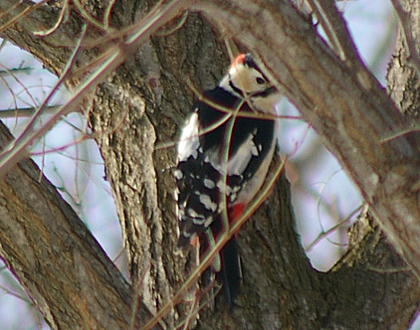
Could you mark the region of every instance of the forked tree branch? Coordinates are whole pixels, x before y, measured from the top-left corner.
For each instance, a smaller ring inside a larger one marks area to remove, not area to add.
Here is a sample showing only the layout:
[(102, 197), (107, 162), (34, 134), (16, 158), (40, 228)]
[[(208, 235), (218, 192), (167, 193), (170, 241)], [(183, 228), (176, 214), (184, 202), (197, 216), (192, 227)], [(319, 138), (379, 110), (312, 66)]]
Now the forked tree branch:
[[(140, 303), (137, 312), (133, 311), (134, 302), (137, 298), (134, 291), (111, 261), (74, 211), (61, 197), (49, 181), (42, 176), (37, 166), (30, 160), (24, 160), (12, 169), (0, 183), (0, 255), (25, 288), (41, 312), (52, 329), (129, 329), (133, 316), (138, 325), (152, 317), (145, 306)], [(2, 148), (12, 139), (5, 125), (0, 123), (0, 144)]]
[(238, 0), (199, 1), (193, 8), (204, 13), (210, 19), (217, 16), (217, 23), (223, 25), (227, 32), (253, 52), (258, 53), (272, 75), (279, 83), (287, 96), (293, 101), (306, 119), (318, 133), (326, 146), (336, 157), (359, 188), (365, 200), (371, 207), (377, 219), (388, 238), (418, 276), (420, 276), (420, 211), (417, 191), (413, 190), (413, 185), (418, 179), (418, 171), (420, 160), (418, 149), (404, 136), (385, 142), (388, 136), (393, 135), (407, 126), (402, 115), (376, 79), (361, 63), (343, 64), (320, 40), (312, 26), (300, 16), (288, 1), (279, 1), (275, 3), (259, 0), (251, 0), (244, 3)]
[[(401, 206), (413, 217), (417, 215), (412, 208), (414, 201), (408, 186), (413, 179), (416, 153), (404, 138), (382, 144), (383, 139), (405, 125), (403, 119), (375, 80), (360, 63), (343, 64), (317, 36), (312, 26), (287, 2), (223, 0), (196, 1), (195, 9), (224, 26), (224, 33), (233, 37), (260, 58), (283, 88), (287, 96), (292, 99), (353, 177), (399, 250), (406, 253), (397, 231), (402, 225), (382, 216), (397, 216)], [(90, 122), (96, 133), (107, 132), (98, 138), (107, 169), (107, 177), (112, 184), (134, 276), (140, 273), (144, 263), (150, 270), (144, 280), (144, 296), (150, 293), (150, 305), (166, 302), (182, 273), (171, 251), (175, 242), (171, 173), (167, 169), (173, 160), (173, 154), (165, 150), (154, 151), (154, 139), (176, 139), (174, 120), (179, 120), (181, 112), (188, 108), (188, 93), (184, 79), (187, 73), (200, 82), (200, 88), (210, 81), (201, 80), (205, 74), (219, 78), (222, 52), (207, 45), (217, 44), (217, 40), (197, 15), (190, 14), (185, 24), (193, 33), (188, 34), (182, 29), (173, 35), (154, 39), (148, 44), (157, 54), (144, 48), (134, 70), (130, 59), (97, 89)], [(274, 191), (269, 204), (261, 207), (256, 216), (260, 221), (248, 221), (238, 235), (238, 241), (245, 263), (244, 281), (238, 307), (227, 316), (221, 311), (201, 313), (203, 328), (212, 324), (214, 329), (222, 328), (230, 323), (241, 329), (252, 324), (254, 328), (269, 329), (277, 328), (314, 329), (340, 327), (354, 329), (360, 325), (354, 315), (369, 315), (370, 319), (362, 329), (368, 329), (371, 324), (406, 326), (417, 308), (420, 292), (417, 282), (381, 238), (365, 221), (359, 221), (360, 235), (348, 253), (329, 274), (321, 274), (311, 268), (295, 235), (287, 185), (282, 179)], [(89, 244), (78, 238), (79, 226), (65, 220), (44, 225), (34, 219), (23, 223), (28, 233), (34, 224), (51, 238), (59, 237), (64, 246), (49, 258), (61, 257), (66, 267), (75, 267), (75, 287), (86, 283), (91, 290), (66, 292), (66, 299), (91, 303), (114, 304), (108, 284), (123, 285), (118, 294), (124, 302), (117, 314), (112, 306), (109, 310), (123, 323), (127, 322), (127, 310), (133, 307), (130, 290), (104, 256), (96, 257), (104, 263), (105, 275), (99, 269), (88, 270), (98, 264), (89, 252), (98, 248), (84, 230), (82, 236)], [(42, 7), (25, 20), (3, 32), (12, 40), (41, 58), (58, 74), (68, 57), (68, 49), (58, 47), (64, 40), (71, 45), (71, 35), (83, 20), (73, 16), (48, 37), (40, 39), (31, 35), (32, 31), (54, 21), (54, 7)], [(1, 238), (2, 253), (35, 300), (49, 305), (40, 307), (53, 327), (58, 327), (47, 313), (61, 303), (61, 295), (53, 296), (49, 290), (60, 282), (55, 278), (37, 295), (39, 276), (31, 283), (32, 273), (42, 269), (43, 276), (49, 275), (48, 255), (37, 255), (46, 265), (32, 265), (29, 260), (21, 263), (3, 248), (3, 240), (18, 252), (25, 248), (12, 238), (23, 236), (17, 231), (9, 237)], [(162, 103), (154, 104), (142, 81), (152, 66), (160, 84)], [(129, 10), (134, 2), (126, 1), (123, 9), (115, 2), (115, 14), (122, 22), (133, 15)], [(70, 328), (95, 328), (89, 315), (82, 314)], [(70, 306), (59, 317), (78, 315), (78, 311), (91, 305)], [(115, 132), (109, 129), (127, 108), (127, 119)], [(372, 264), (380, 269), (392, 266), (399, 270), (391, 274), (369, 270)], [(92, 52), (86, 51), (79, 58), (78, 64), (85, 65), (92, 60)], [(190, 40), (207, 32), (204, 52), (200, 38), (197, 47)], [(23, 206), (32, 201), (33, 192), (28, 191), (21, 197)], [(93, 285), (93, 270), (101, 277), (99, 288)], [(64, 231), (61, 226), (76, 226), (76, 233)], [(3, 0), (0, 5), (12, 7), (14, 0)], [(112, 329), (125, 327), (111, 323), (107, 327)], [(89, 30), (89, 35), (94, 41), (96, 31)], [(99, 320), (102, 310), (91, 316)], [(399, 315), (398, 320), (390, 320), (390, 315)], [(58, 233), (50, 237), (50, 227)], [(415, 265), (416, 253), (409, 264)], [(13, 190), (7, 190), (10, 195), (18, 194)], [(46, 241), (54, 248), (54, 241)]]

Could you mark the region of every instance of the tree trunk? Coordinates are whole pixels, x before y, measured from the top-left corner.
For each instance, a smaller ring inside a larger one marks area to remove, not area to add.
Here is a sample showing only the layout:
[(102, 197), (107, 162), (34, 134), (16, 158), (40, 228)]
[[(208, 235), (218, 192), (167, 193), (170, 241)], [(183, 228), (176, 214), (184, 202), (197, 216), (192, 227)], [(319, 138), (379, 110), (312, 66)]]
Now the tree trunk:
[[(178, 136), (178, 130), (195, 97), (188, 84), (188, 79), (201, 90), (213, 87), (229, 64), (222, 38), (231, 36), (239, 43), (239, 47), (259, 56), (269, 72), (299, 108), (359, 187), (371, 211), (365, 210), (351, 231), (348, 251), (328, 273), (321, 273), (312, 268), (301, 246), (295, 230), (289, 187), (284, 175), (280, 177), (269, 198), (241, 229), (237, 238), (243, 267), (243, 281), (236, 306), (230, 311), (219, 298), (216, 308), (203, 308), (199, 320), (190, 326), (202, 329), (407, 329), (419, 305), (420, 291), (418, 278), (414, 275), (420, 268), (417, 234), (420, 230), (417, 197), (413, 184), (417, 179), (418, 149), (413, 138), (386, 139), (408, 125), (404, 118), (360, 61), (350, 42), (343, 41), (343, 56), (337, 55), (322, 42), (311, 24), (287, 2), (206, 0), (194, 2), (188, 15), (173, 11), (174, 20), (137, 47), (128, 47), (122, 53), (126, 61), (100, 82), (92, 94), (84, 94), (84, 105), (90, 104), (89, 120), (106, 165), (106, 175), (112, 187), (129, 260), (132, 285), (128, 285), (79, 220), (46, 180), (36, 182), (37, 171), (31, 161), (23, 161), (12, 169), (1, 184), (0, 253), (46, 318), (52, 329), (130, 329), (135, 308), (139, 311), (135, 324), (140, 328), (173, 299), (190, 271), (185, 259), (172, 254), (177, 239), (172, 170), (175, 155), (173, 146)], [(4, 37), (34, 54), (53, 72), (61, 73), (72, 49), (61, 46), (75, 43), (86, 20), (74, 6), (69, 17), (53, 34), (40, 39), (31, 32), (49, 28), (57, 21), (61, 3), (41, 6), (0, 32)], [(112, 27), (120, 30), (139, 21), (150, 12), (155, 1), (125, 1), (115, 2), (110, 22)], [(133, 32), (127, 31), (99, 45), (81, 48), (74, 69), (80, 69), (115, 44), (120, 52)], [(167, 312), (157, 327), (175, 328), (188, 314), (190, 303), (183, 301)], [(30, 4), (24, 3), (11, 11), (14, 1), (4, 0), (0, 4), (0, 24), (4, 25)], [(86, 46), (112, 30), (99, 26), (92, 19), (85, 36)], [(107, 11), (94, 2), (84, 1), (83, 5), (99, 23)], [(77, 89), (82, 79), (73, 75), (67, 82), (70, 88)], [(336, 31), (346, 32), (337, 14), (335, 23)], [(403, 65), (397, 68), (394, 61), (393, 76), (400, 77)], [(380, 224), (392, 245), (385, 238), (376, 223)], [(181, 7), (188, 8), (191, 3), (179, 1)], [(174, 142), (171, 147), (160, 147), (168, 142)], [(406, 91), (413, 85), (403, 82)], [(401, 49), (399, 63), (405, 58)]]

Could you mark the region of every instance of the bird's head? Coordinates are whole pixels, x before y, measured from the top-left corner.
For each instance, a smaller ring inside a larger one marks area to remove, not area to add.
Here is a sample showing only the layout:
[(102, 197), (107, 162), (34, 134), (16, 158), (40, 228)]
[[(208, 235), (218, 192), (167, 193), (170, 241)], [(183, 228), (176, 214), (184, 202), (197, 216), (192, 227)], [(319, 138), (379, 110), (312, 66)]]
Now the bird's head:
[(222, 80), (219, 85), (222, 88), (242, 98), (249, 98), (259, 111), (272, 113), (274, 105), (280, 100), (281, 95), (277, 89), (268, 79), (254, 60), (250, 54), (239, 54), (232, 63), (228, 73)]

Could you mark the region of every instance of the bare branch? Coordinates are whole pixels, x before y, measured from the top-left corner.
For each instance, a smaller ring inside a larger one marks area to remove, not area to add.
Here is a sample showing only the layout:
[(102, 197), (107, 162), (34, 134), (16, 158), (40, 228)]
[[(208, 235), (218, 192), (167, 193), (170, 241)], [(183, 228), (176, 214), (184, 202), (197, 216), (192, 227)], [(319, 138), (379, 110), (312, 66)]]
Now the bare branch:
[[(91, 123), (107, 167), (107, 179), (111, 182), (129, 256), (131, 273), (138, 289), (130, 298), (141, 293), (141, 300), (150, 302), (151, 310), (159, 310), (183, 284), (185, 272), (181, 261), (173, 256), (172, 249), (176, 239), (172, 197), (173, 179), (169, 170), (174, 158), (169, 149), (155, 148), (155, 141), (173, 141), (177, 137), (174, 121), (178, 123), (190, 104), (193, 94), (184, 81), (187, 75), (203, 90), (219, 78), (225, 51), (216, 43), (231, 37), (241, 43), (240, 47), (259, 54), (263, 63), (301, 110), (306, 120), (314, 126), (342, 162), (350, 161), (347, 169), (363, 189), (367, 186), (366, 198), (376, 207), (385, 197), (398, 204), (402, 197), (384, 189), (394, 174), (402, 174), (401, 162), (409, 168), (407, 179), (412, 180), (412, 166), (406, 153), (412, 146), (403, 138), (386, 145), (379, 141), (405, 124), (372, 77), (363, 70), (348, 68), (318, 37), (313, 28), (286, 1), (235, 1), (209, 0), (198, 2), (196, 8), (226, 27), (221, 38), (212, 34), (209, 25), (195, 13), (190, 12), (183, 26), (171, 35), (145, 42), (155, 53), (149, 58), (127, 46), (129, 36), (139, 31), (137, 23), (108, 35), (89, 35), (92, 47), (105, 40), (108, 49), (126, 59), (132, 54), (136, 54), (96, 88), (90, 113)], [(372, 323), (363, 324), (362, 329), (369, 329), (373, 323), (406, 325), (417, 308), (420, 292), (418, 282), (411, 273), (383, 274), (369, 272), (369, 267), (392, 269), (404, 264), (382, 238), (378, 230), (366, 224), (366, 229), (346, 256), (326, 275), (312, 269), (294, 232), (288, 184), (279, 180), (268, 203), (259, 209), (256, 216), (259, 221), (247, 221), (237, 235), (241, 254), (245, 261), (244, 282), (237, 310), (221, 317), (223, 311), (200, 310), (200, 323), (213, 329), (224, 329), (229, 322), (241, 329), (251, 324), (256, 329), (277, 329), (287, 327), (295, 329), (314, 329), (340, 327), (348, 329), (359, 328), (360, 324), (354, 315), (369, 314)], [(15, 28), (4, 31), (10, 39), (37, 54), (54, 72), (61, 72), (80, 26), (73, 10), (66, 24), (76, 23), (62, 34), (62, 26), (44, 39), (34, 38), (30, 32), (57, 21), (58, 12), (46, 5)], [(112, 12), (113, 1), (106, 7), (104, 28), (118, 20), (125, 23), (128, 17), (145, 17), (148, 11), (133, 14), (116, 2)], [(90, 74), (91, 64), (102, 55), (90, 48), (80, 56), (75, 69), (88, 68), (85, 73)], [(148, 93), (148, 81), (142, 79), (152, 71), (156, 74), (162, 99), (158, 105)], [(66, 251), (83, 250), (83, 242), (64, 235), (71, 241), (62, 255), (67, 259)], [(188, 322), (194, 306), (189, 305), (185, 314), (178, 304), (178, 314)], [(36, 268), (26, 267), (30, 271), (17, 273), (23, 282)], [(93, 291), (84, 291), (79, 295), (70, 295), (82, 300)], [(126, 108), (127, 118), (114, 130)], [(390, 162), (382, 169), (375, 168), (387, 158)], [(12, 267), (25, 268), (9, 257)], [(40, 25), (36, 24), (42, 13), (47, 19)], [(73, 79), (69, 85), (78, 87), (79, 79)], [(390, 315), (399, 315), (398, 320), (389, 321)], [(178, 323), (172, 313), (166, 318)], [(198, 277), (199, 270), (193, 270), (192, 276)], [(0, 1), (0, 8), (6, 3), (14, 0)], [(129, 311), (138, 309), (134, 302)], [(141, 6), (148, 1), (136, 1)], [(71, 46), (63, 47), (63, 40)], [(22, 30), (28, 31), (22, 39)], [(160, 316), (151, 322), (160, 322)], [(47, 296), (51, 300), (62, 298)], [(388, 301), (397, 302), (390, 307)], [(38, 221), (28, 223), (38, 226)], [(401, 146), (403, 153), (396, 152)], [(377, 283), (388, 283), (385, 287)], [(100, 300), (107, 305), (107, 299)]]
[(360, 65), (361, 60), (346, 24), (341, 14), (338, 10), (334, 1), (322, 0), (308, 0), (308, 2), (312, 8), (315, 11), (323, 29), (332, 45), (332, 49), (336, 51), (340, 58), (350, 66), (353, 65)]
[[(152, 13), (144, 18), (133, 33), (127, 36), (123, 42), (107, 51), (105, 57), (100, 65), (91, 75), (88, 79), (82, 83), (78, 89), (66, 104), (59, 109), (43, 126), (34, 133), (32, 131), (32, 127), (37, 117), (37, 113), (41, 113), (43, 106), (41, 106), (23, 132), (13, 143), (0, 154), (0, 176), (4, 175), (12, 166), (26, 155), (26, 149), (35, 139), (44, 134), (63, 116), (74, 110), (83, 100), (88, 91), (89, 91), (106, 78), (107, 75), (118, 67), (137, 46), (149, 38), (151, 34), (174, 17), (182, 7), (187, 5), (188, 1), (175, 0), (164, 6), (161, 10), (150, 12)], [(80, 49), (81, 42), (84, 41), (84, 31), (80, 37), (62, 75), (56, 84), (57, 88), (53, 88), (53, 92), (65, 81)], [(49, 97), (43, 103), (44, 106), (54, 93), (50, 93)], [(84, 27), (83, 31), (87, 30)]]
[[(130, 286), (104, 253), (102, 249), (69, 205), (65, 203), (52, 185), (43, 177), (39, 183), (39, 170), (31, 160), (25, 160), (11, 170), (0, 184), (0, 199), (6, 202), (0, 204), (0, 254), (28, 292), (52, 329), (129, 329), (131, 308), (133, 301), (133, 292)], [(11, 137), (2, 123), (0, 129), (0, 143), (3, 148)], [(137, 323), (152, 317), (141, 303)]]
[(417, 46), (418, 43), (414, 37), (410, 23), (410, 16), (404, 9), (402, 4), (400, 0), (390, 0), (393, 5), (399, 21), (402, 34), (404, 36), (406, 53), (407, 55), (407, 60), (415, 69), (418, 75), (420, 75), (420, 58)]
[[(254, 52), (258, 54), (285, 91), (320, 135), (327, 148), (332, 151), (360, 189), (364, 198), (374, 211), (377, 219), (393, 244), (417, 274), (420, 274), (420, 229), (417, 221), (420, 217), (417, 192), (412, 190), (413, 183), (417, 181), (420, 158), (417, 150), (404, 136), (386, 143), (382, 143), (384, 137), (399, 131), (406, 126), (403, 117), (372, 74), (361, 65), (356, 69), (347, 67), (335, 57), (329, 55), (330, 52), (323, 43), (318, 42), (318, 37), (313, 28), (305, 22), (287, 1), (277, 1), (276, 5), (260, 0), (252, 0), (245, 3), (238, 1), (199, 1), (194, 8), (201, 11), (210, 19), (217, 16), (219, 24), (224, 21), (224, 27), (241, 42)], [(263, 26), (257, 22), (264, 22)]]
[[(38, 109), (39, 108), (31, 107), (26, 107), (28, 108), (7, 109), (0, 110), (0, 118), (4, 119), (9, 118), (28, 117), (32, 117)], [(45, 106), (43, 110), (42, 114), (48, 114), (56, 112), (61, 106)]]

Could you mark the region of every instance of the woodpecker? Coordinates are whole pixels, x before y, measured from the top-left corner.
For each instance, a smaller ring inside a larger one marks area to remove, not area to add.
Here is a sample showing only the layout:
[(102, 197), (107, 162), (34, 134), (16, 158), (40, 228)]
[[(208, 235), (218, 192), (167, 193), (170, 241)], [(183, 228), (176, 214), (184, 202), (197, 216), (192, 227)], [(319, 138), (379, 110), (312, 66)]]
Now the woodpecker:
[[(216, 240), (218, 236), (226, 227), (224, 218), (228, 215), (228, 223), (231, 224), (239, 218), (258, 193), (264, 181), (275, 150), (277, 125), (274, 119), (275, 105), (281, 98), (280, 94), (255, 62), (250, 54), (240, 54), (232, 63), (228, 72), (222, 79), (217, 87), (204, 93), (200, 100), (195, 102), (182, 130), (177, 150), (177, 167), (175, 171), (177, 208), (180, 234), (177, 246), (178, 250), (189, 246), (192, 240), (197, 236), (211, 248), (209, 238)], [(214, 262), (212, 266), (214, 272), (222, 274), (218, 277), (224, 284), (228, 304), (232, 307), (240, 284), (240, 269), (234, 236), (223, 248), (220, 254), (220, 263)], [(260, 118), (256, 115), (251, 117), (250, 114), (265, 114)]]

